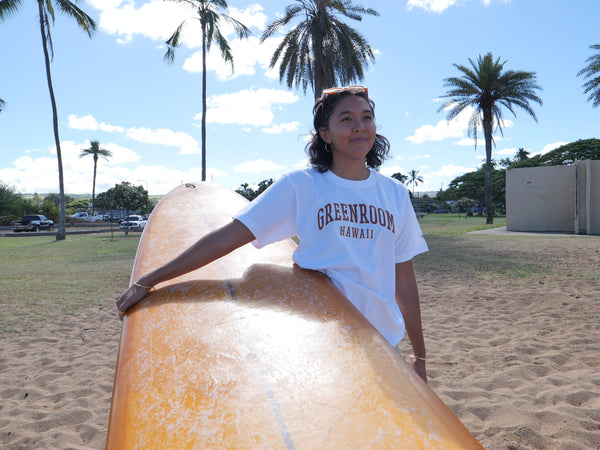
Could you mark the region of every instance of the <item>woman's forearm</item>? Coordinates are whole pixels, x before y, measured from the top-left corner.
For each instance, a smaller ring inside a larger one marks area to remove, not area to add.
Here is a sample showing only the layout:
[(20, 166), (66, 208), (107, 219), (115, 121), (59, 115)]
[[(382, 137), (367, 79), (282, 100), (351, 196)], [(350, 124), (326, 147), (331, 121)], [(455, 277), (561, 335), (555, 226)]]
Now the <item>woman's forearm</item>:
[(160, 283), (195, 270), (208, 264), (222, 257), (245, 244), (250, 242), (255, 239), (254, 235), (238, 220), (233, 221), (219, 229), (213, 231), (199, 239), (198, 241), (175, 258), (164, 265), (142, 276), (137, 282), (141, 285), (151, 287)]

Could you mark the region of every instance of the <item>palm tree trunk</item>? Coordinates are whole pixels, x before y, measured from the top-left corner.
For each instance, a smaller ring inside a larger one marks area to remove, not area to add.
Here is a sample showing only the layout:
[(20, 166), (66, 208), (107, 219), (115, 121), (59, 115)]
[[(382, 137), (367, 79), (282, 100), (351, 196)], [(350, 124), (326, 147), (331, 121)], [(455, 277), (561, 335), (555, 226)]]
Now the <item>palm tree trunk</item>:
[(53, 89), (50, 66), (50, 60), (48, 52), (46, 35), (44, 29), (44, 25), (47, 20), (43, 5), (43, 0), (38, 0), (38, 4), (40, 21), (40, 27), (42, 39), (46, 70), (47, 79), (50, 96), (53, 115), (53, 126), (58, 163), (59, 185), (59, 223), (56, 236), (56, 240), (63, 240), (66, 238), (65, 225), (65, 202), (63, 174), (62, 156), (60, 144), (58, 125), (58, 116), (56, 103)]
[(95, 208), (95, 185), (96, 181), (97, 163), (98, 158), (97, 154), (94, 154), (94, 164), (93, 183), (92, 202), (92, 216), (94, 216)]
[(485, 178), (484, 178), (486, 214), (486, 224), (493, 224), (494, 210), (493, 202), (492, 177), (492, 115), (491, 110), (484, 109), (483, 116), (484, 114), (483, 121), (484, 134), (486, 149)]
[(206, 24), (203, 19), (202, 24), (202, 61), (203, 65), (202, 80), (202, 109), (201, 132), (201, 148), (202, 156), (201, 154), (202, 162), (202, 181), (206, 181), (206, 112), (207, 108), (206, 103), (206, 87), (207, 83), (206, 64)]

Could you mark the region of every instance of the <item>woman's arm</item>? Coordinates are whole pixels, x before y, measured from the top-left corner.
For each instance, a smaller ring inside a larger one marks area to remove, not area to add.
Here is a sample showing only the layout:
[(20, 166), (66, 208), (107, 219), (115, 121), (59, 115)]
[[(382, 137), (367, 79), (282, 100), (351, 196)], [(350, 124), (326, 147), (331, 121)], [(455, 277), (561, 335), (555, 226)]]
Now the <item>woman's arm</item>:
[(426, 368), (425, 365), (426, 352), (422, 327), (420, 305), (417, 284), (411, 260), (403, 263), (397, 263), (395, 267), (396, 277), (396, 300), (404, 318), (407, 333), (413, 349), (413, 368), (422, 379), (427, 382)]
[(149, 291), (154, 285), (187, 273), (204, 266), (218, 259), (236, 249), (256, 239), (251, 231), (239, 221), (234, 219), (226, 225), (202, 237), (194, 244), (172, 260), (164, 265), (144, 275), (133, 284), (117, 298), (116, 303), (122, 318), (124, 312), (144, 298)]

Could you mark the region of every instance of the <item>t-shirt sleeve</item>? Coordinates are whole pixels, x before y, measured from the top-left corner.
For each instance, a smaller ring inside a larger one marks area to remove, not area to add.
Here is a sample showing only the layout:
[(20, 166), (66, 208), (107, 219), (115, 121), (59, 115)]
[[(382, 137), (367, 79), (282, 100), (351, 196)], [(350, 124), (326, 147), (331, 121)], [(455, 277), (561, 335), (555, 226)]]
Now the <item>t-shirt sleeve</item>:
[(233, 217), (241, 222), (252, 232), (256, 239), (252, 244), (259, 249), (271, 243), (297, 235), (296, 224), (296, 216), (297, 206), (296, 193), (293, 185), (286, 175), (276, 182)]
[(395, 262), (399, 263), (408, 261), (418, 254), (428, 251), (428, 247), (423, 235), (419, 222), (412, 206), (408, 192), (405, 188), (400, 193), (402, 204), (401, 209), (404, 213), (397, 230), (395, 238)]

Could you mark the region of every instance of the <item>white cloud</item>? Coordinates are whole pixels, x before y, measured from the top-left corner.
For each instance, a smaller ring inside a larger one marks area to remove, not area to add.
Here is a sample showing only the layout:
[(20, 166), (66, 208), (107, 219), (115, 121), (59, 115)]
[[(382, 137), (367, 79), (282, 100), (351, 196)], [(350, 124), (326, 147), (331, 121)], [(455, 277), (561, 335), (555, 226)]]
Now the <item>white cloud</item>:
[[(102, 192), (124, 181), (149, 188), (151, 194), (164, 194), (182, 183), (201, 180), (201, 169), (199, 165), (185, 170), (176, 170), (160, 165), (130, 165), (139, 161), (141, 157), (131, 150), (111, 143), (101, 146), (111, 151), (113, 156), (106, 160), (102, 158), (98, 161), (96, 187), (96, 193)], [(27, 155), (21, 156), (14, 160), (11, 167), (0, 169), (0, 179), (5, 183), (16, 188), (19, 193), (58, 193), (58, 172), (55, 148), (29, 152), (42, 155), (37, 157)], [(63, 162), (65, 190), (67, 194), (92, 194), (93, 161), (90, 157), (79, 158), (80, 150), (89, 146), (89, 142), (62, 141), (61, 146)], [(207, 179), (212, 180), (225, 175), (220, 169), (207, 168)]]
[[(133, 1), (118, 1), (90, 0), (91, 5), (100, 11), (99, 28), (108, 34), (117, 35), (117, 41), (122, 44), (130, 43), (136, 35), (163, 43), (168, 39), (181, 23), (185, 22), (181, 32), (180, 41), (181, 46), (175, 58), (184, 57), (183, 69), (194, 74), (202, 71), (202, 57), (200, 51), (195, 51), (190, 55), (185, 56), (184, 49), (193, 50), (201, 48), (201, 32), (196, 12), (184, 3), (153, 0), (145, 3), (137, 9)], [(215, 72), (219, 80), (225, 80), (244, 75), (255, 75), (257, 63), (270, 79), (278, 76), (268, 69), (271, 57), (279, 39), (269, 39), (261, 44), (258, 36), (251, 35), (248, 39), (239, 39), (234, 29), (226, 20), (220, 24), (222, 34), (228, 39), (232, 52), (235, 71), (231, 71), (231, 66), (222, 59), (218, 45), (213, 45), (207, 57), (207, 70)], [(229, 8), (229, 15), (251, 29), (255, 29), (260, 32), (266, 28), (267, 17), (261, 5), (253, 4), (245, 9)]]
[(416, 7), (429, 11), (437, 13), (441, 13), (446, 9), (460, 2), (457, 0), (408, 0), (407, 5), (409, 11)]
[[(408, 0), (407, 5), (409, 11), (416, 7), (432, 12), (436, 13), (440, 13), (452, 6), (461, 4), (465, 3), (465, 0)], [(495, 0), (481, 0), (482, 4), (487, 7)], [(498, 0), (506, 4), (510, 4), (512, 0)]]
[[(472, 107), (467, 107), (456, 117), (450, 121), (444, 120), (438, 121), (436, 125), (424, 125), (415, 130), (414, 134), (406, 139), (416, 144), (419, 144), (428, 141), (439, 141), (450, 138), (462, 138), (453, 144), (463, 146), (470, 145), (474, 146), (475, 140), (467, 137), (469, 122), (474, 110)], [(514, 126), (514, 122), (507, 119), (502, 119), (502, 126), (503, 130)], [(494, 137), (495, 143), (503, 138), (500, 133), (496, 133)], [(478, 132), (483, 131), (480, 126)]]
[[(475, 140), (471, 138), (467, 138), (465, 137), (453, 143), (453, 145), (462, 146), (467, 146), (474, 147), (475, 145)], [(478, 140), (478, 144), (481, 145), (481, 140)], [(485, 146), (485, 142), (483, 145)]]
[(79, 117), (73, 114), (69, 114), (68, 119), (69, 127), (73, 129), (82, 130), (87, 130), (96, 131), (98, 130), (106, 132), (123, 132), (125, 131), (123, 127), (110, 125), (103, 122), (99, 123), (97, 121), (93, 116), (89, 115)]
[(234, 172), (244, 172), (259, 173), (277, 170), (285, 169), (285, 168), (271, 161), (267, 161), (262, 159), (257, 159), (259, 160), (245, 162), (233, 168)]
[[(262, 45), (256, 36), (251, 36), (246, 39), (231, 39), (230, 46), (233, 58), (233, 72), (231, 65), (223, 60), (218, 47), (213, 46), (207, 56), (207, 71), (214, 71), (220, 81), (223, 81), (236, 78), (242, 75), (252, 75), (256, 74), (256, 66), (261, 67), (267, 77), (273, 79), (278, 79), (278, 73), (276, 69), (269, 69), (270, 61), (279, 40), (273, 39), (268, 39)], [(196, 51), (186, 59), (183, 65), (183, 69), (191, 73), (202, 73), (202, 58), (201, 51)]]
[(539, 152), (534, 153), (530, 156), (542, 155), (547, 153), (561, 146), (568, 144), (570, 142), (554, 142), (556, 143), (551, 143), (544, 146), (542, 150)]
[(396, 165), (393, 166), (385, 166), (381, 167), (380, 171), (383, 175), (390, 176), (396, 173), (407, 174), (410, 172), (403, 167)]
[(266, 27), (267, 17), (263, 12), (263, 6), (256, 4), (252, 4), (244, 10), (241, 10), (234, 7), (229, 7), (229, 13), (231, 17), (237, 20), (242, 23), (249, 28), (256, 28), (263, 31)]
[(518, 151), (518, 149), (512, 148), (504, 148), (506, 149), (499, 150), (494, 152), (495, 155), (502, 156), (506, 156), (513, 157)]
[(300, 169), (307, 168), (309, 165), (309, 160), (306, 158), (303, 159), (293, 166), (295, 168)]
[(455, 177), (461, 175), (465, 173), (473, 171), (477, 169), (473, 167), (467, 167), (457, 166), (452, 164), (448, 164), (443, 166), (442, 168), (434, 172), (428, 173), (426, 177), (450, 177), (448, 176)]
[(100, 11), (98, 23), (101, 30), (108, 33), (117, 35), (120, 42), (126, 43), (131, 42), (135, 34), (155, 40), (164, 41), (172, 34), (182, 21), (190, 16), (190, 9), (176, 2), (166, 2), (158, 0), (154, 0), (143, 4), (140, 8), (136, 9), (134, 1), (96, 0), (89, 0), (92, 6)]
[(198, 143), (193, 137), (186, 133), (182, 132), (177, 132), (167, 129), (161, 129), (153, 130), (146, 128), (136, 128), (134, 127), (127, 130), (127, 137), (140, 142), (164, 145), (174, 147), (180, 147), (180, 154), (194, 154), (201, 153)]
[(286, 132), (297, 131), (299, 128), (300, 123), (296, 121), (292, 122), (284, 123), (267, 128), (263, 128), (263, 133), (274, 134), (278, 134)]
[(463, 136), (467, 129), (468, 123), (468, 116), (463, 114), (451, 121), (441, 120), (435, 125), (423, 125), (416, 130), (412, 136), (407, 137), (407, 140), (417, 144), (429, 141), (440, 141), (452, 137), (457, 138)]
[(78, 117), (72, 113), (68, 118), (69, 127), (73, 129), (82, 130), (98, 130), (98, 125), (97, 121), (93, 116), (89, 115)]
[[(213, 95), (207, 100), (207, 123), (235, 124), (259, 126), (267, 126), (271, 124), (274, 118), (274, 114), (272, 110), (275, 105), (295, 103), (299, 99), (296, 95), (288, 91), (268, 89), (250, 89), (231, 94)], [(195, 116), (195, 120), (201, 120), (201, 113)]]

